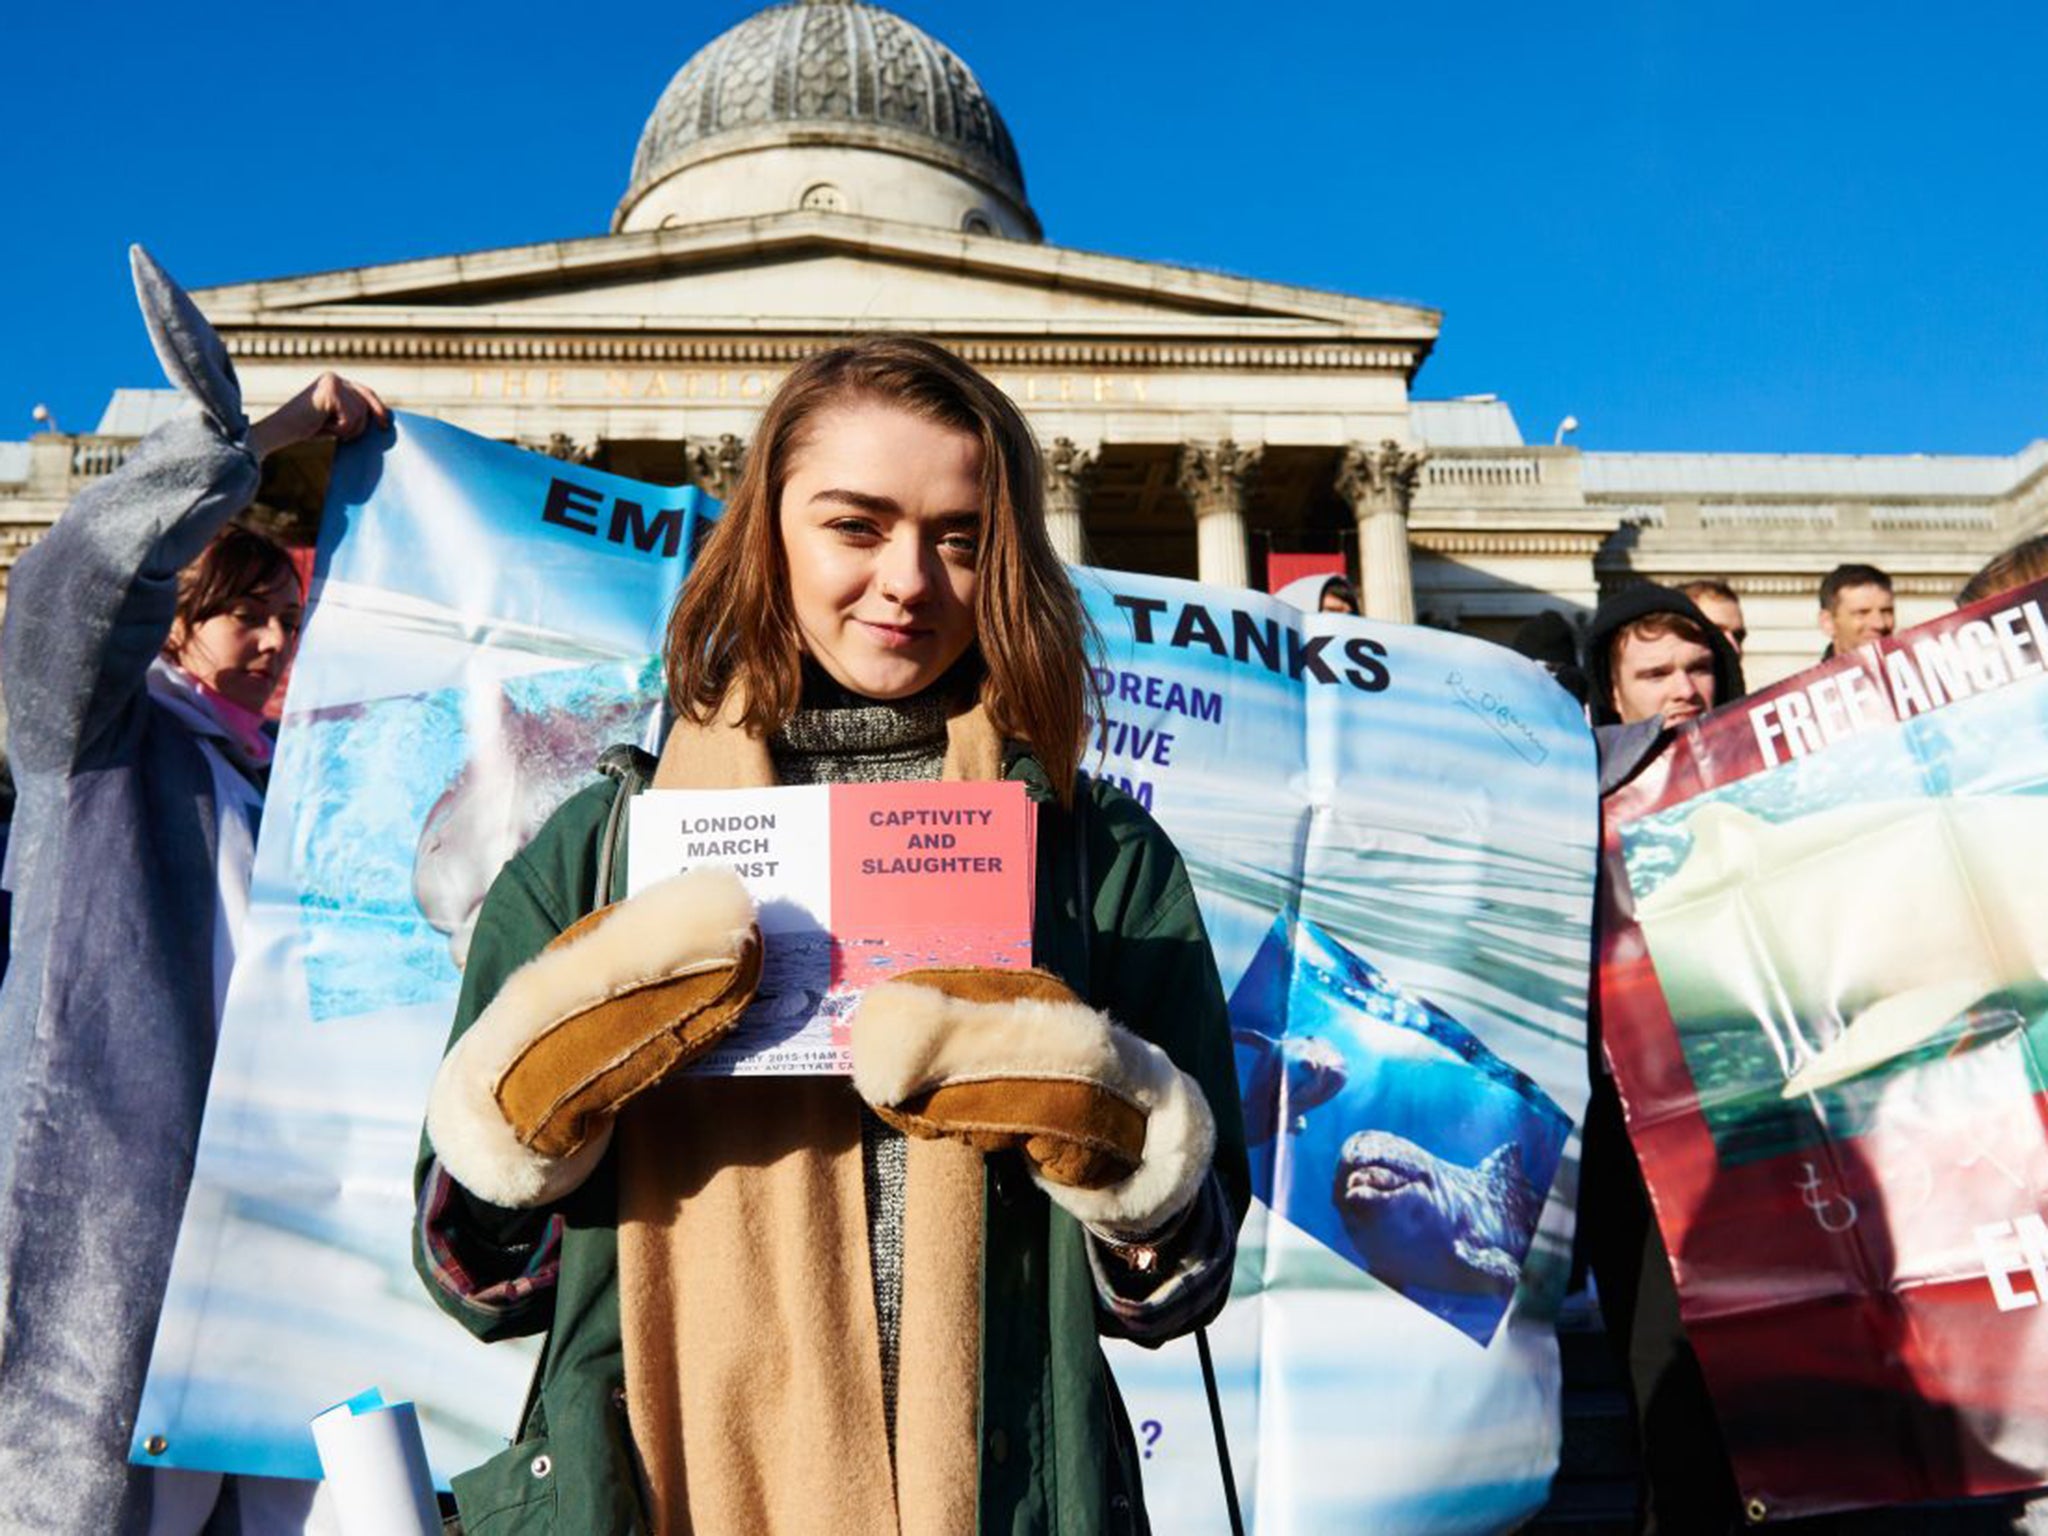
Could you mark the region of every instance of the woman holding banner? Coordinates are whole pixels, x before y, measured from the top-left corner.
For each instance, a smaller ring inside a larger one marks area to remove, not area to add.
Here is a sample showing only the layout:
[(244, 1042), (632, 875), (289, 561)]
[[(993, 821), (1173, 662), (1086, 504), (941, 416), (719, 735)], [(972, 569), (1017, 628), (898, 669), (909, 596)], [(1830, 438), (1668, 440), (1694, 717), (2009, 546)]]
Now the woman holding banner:
[(1224, 1000), (1188, 879), (1166, 837), (1135, 802), (1078, 772), (1087, 718), (1083, 614), (1044, 530), (1039, 451), (1013, 403), (944, 349), (900, 337), (835, 348), (797, 367), (766, 410), (743, 475), (671, 617), (666, 662), (677, 719), (653, 779), (660, 788), (1010, 777), (1040, 803), (1034, 972), (923, 971), (869, 991), (853, 1021), (854, 1080), (677, 1076), (744, 1009), (760, 972), (760, 938), (736, 876), (703, 867), (623, 901), (595, 889), (614, 792), (601, 784), (573, 798), (497, 879), (475, 929), (452, 1047), (435, 1087), (419, 1178), (418, 1263), (438, 1302), (485, 1340), (549, 1331), (537, 1388), (510, 1452), (455, 1482), (471, 1531), (1113, 1531), (1146, 1529), (1133, 1441), (1096, 1337), (1166, 1340), (1208, 1320), (1225, 1300), (1248, 1182)]
[(304, 594), (283, 550), (230, 521), (253, 500), (266, 454), (316, 436), (351, 437), (387, 413), (374, 393), (327, 374), (260, 422), (248, 423), (225, 353), (184, 294), (137, 248), (137, 290), (164, 366), (200, 406), (156, 431), (115, 471), (85, 489), (12, 573), (3, 646), (12, 762), (21, 793), (6, 875), (15, 902), (10, 966), (0, 1004), (0, 1468), (0, 1528), (55, 1535), (188, 1536), (207, 1528), (269, 1534), (318, 1529), (314, 1484), (128, 1465), (131, 1438), (192, 1168), (220, 1017), (247, 892), (271, 742), (262, 715), (290, 660)]

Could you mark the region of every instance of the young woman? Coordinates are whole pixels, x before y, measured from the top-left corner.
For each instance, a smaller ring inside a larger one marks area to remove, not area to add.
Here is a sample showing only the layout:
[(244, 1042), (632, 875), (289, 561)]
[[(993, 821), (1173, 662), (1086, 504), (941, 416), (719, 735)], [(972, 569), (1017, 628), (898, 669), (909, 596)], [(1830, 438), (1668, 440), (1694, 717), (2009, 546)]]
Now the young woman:
[[(20, 794), (6, 872), (14, 899), (11, 958), (0, 1009), (0, 1529), (99, 1536), (188, 1536), (219, 1517), (248, 1534), (307, 1529), (315, 1486), (130, 1467), (129, 1446), (192, 1167), (219, 1021), (247, 891), (270, 748), (261, 713), (289, 663), (304, 599), (285, 553), (256, 534), (227, 525), (254, 497), (265, 454), (316, 435), (351, 437), (385, 409), (373, 394), (327, 374), (265, 420), (249, 426), (224, 369), (212, 399), (148, 437), (121, 468), (87, 488), (12, 572), (3, 641), (10, 755)], [(148, 297), (154, 268), (137, 272)]]
[(677, 722), (653, 781), (667, 788), (1008, 776), (1040, 803), (1034, 973), (929, 973), (869, 993), (854, 1023), (855, 1079), (711, 1079), (676, 1074), (747, 1002), (760, 945), (730, 874), (699, 870), (585, 917), (618, 893), (594, 891), (611, 786), (578, 794), (500, 875), (478, 920), (451, 1051), (436, 1085), (420, 1172), (419, 1267), (441, 1305), (486, 1340), (549, 1331), (538, 1386), (511, 1450), (455, 1483), (469, 1532), (1090, 1532), (1146, 1529), (1134, 1450), (1097, 1335), (1161, 1341), (1207, 1320), (1224, 1302), (1247, 1180), (1224, 1000), (1189, 882), (1169, 841), (1133, 801), (1079, 773), (1086, 718), (1085, 618), (1043, 529), (1040, 460), (1027, 424), (1001, 392), (942, 348), (899, 337), (832, 349), (796, 368), (765, 412), (743, 475), (671, 618), (666, 656)]

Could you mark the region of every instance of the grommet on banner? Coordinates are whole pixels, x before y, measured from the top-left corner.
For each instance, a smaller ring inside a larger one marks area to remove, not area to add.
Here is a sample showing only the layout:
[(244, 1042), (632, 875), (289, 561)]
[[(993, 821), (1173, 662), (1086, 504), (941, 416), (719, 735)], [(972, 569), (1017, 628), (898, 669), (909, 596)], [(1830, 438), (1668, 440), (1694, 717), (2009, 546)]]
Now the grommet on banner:
[(1747, 1522), (1753, 1525), (1763, 1524), (1768, 1518), (1768, 1508), (1761, 1498), (1750, 1498), (1745, 1505), (1744, 1512)]
[(155, 1434), (147, 1437), (143, 1443), (143, 1449), (149, 1456), (162, 1456), (168, 1449), (168, 1440), (162, 1434)]

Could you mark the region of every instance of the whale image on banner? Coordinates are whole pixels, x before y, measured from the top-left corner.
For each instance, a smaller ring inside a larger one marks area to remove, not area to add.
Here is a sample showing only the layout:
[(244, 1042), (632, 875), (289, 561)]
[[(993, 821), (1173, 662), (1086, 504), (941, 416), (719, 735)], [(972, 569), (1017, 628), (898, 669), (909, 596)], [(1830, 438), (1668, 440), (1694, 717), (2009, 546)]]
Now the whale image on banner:
[(1260, 1199), (1368, 1274), (1482, 1345), (1491, 1340), (1520, 1281), (1541, 1211), (1571, 1131), (1571, 1119), (1543, 1089), (1441, 1009), (1406, 992), (1313, 923), (1282, 911), (1230, 999), (1247, 1124), (1282, 1126), (1279, 1135), (1252, 1139), (1253, 1186)]

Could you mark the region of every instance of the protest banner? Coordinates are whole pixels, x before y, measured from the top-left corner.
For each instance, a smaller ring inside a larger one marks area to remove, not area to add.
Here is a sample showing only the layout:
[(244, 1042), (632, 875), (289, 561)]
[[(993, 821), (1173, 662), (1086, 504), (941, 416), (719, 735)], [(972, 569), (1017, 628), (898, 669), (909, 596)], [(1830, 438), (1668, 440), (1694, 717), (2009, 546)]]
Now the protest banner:
[(2000, 596), (1835, 659), (1697, 721), (1609, 804), (1601, 1002), (1605, 1044), (1679, 1286), (1680, 1300), (1751, 1519), (2024, 1489), (2048, 1478), (2048, 1333), (2038, 1302), (2048, 1291), (2048, 1141), (2042, 1119), (2044, 1021), (2048, 1021), (2048, 906), (2036, 858), (2048, 821), (2048, 587)]
[[(1364, 1528), (1481, 1532), (1510, 1527), (1541, 1507), (1557, 1457), (1559, 1381), (1553, 1321), (1567, 1275), (1581, 1110), (1596, 822), (1592, 742), (1572, 699), (1522, 657), (1468, 637), (1297, 611), (1259, 594), (1107, 572), (1076, 572), (1103, 646), (1095, 675), (1104, 703), (1084, 767), (1115, 780), (1163, 822), (1187, 858), (1229, 997), (1259, 1197), (1243, 1232), (1232, 1303), (1212, 1330), (1247, 1514), (1262, 1533)], [(693, 502), (401, 418), (396, 445), (344, 451), (318, 599), (299, 664), (259, 859), (253, 977), (239, 979), (140, 1434), (161, 1434), (193, 1464), (312, 1475), (305, 1419), (370, 1378), (412, 1399), (442, 1477), (500, 1448), (522, 1397), (530, 1355), (478, 1345), (432, 1311), (406, 1262), (407, 1180), (421, 1107), (448, 1026), (463, 922), (505, 847), (471, 848), (471, 818), (520, 774), (463, 767), (469, 722), (496, 720), (499, 739), (557, 739), (522, 719), (515, 682), (578, 723), (580, 760), (523, 805), (567, 793), (603, 742), (632, 737), (651, 715), (659, 621), (688, 547)], [(1157, 1352), (1112, 1349), (1141, 1443), (1155, 1528), (1183, 1533), (1227, 1531), (1195, 1352), (1186, 1341)], [(445, 504), (408, 518), (385, 504), (392, 492), (426, 484), (463, 508), (463, 578), (478, 584), (433, 666), (416, 654), (421, 522), (456, 540)], [(572, 599), (580, 557), (604, 562), (603, 598)], [(534, 541), (545, 540), (547, 602), (515, 606), (539, 592)], [(647, 571), (672, 529), (665, 584)], [(281, 1264), (250, 1267), (267, 1243), (284, 1247)], [(347, 850), (347, 879), (327, 873), (335, 848)]]
[[(1591, 738), (1574, 701), (1539, 668), (1500, 646), (1437, 631), (1299, 611), (1261, 594), (1092, 570), (1079, 583), (1102, 640), (1102, 714), (1088, 764), (1139, 798), (1170, 832), (1190, 867), (1230, 1005), (1257, 1199), (1242, 1231), (1233, 1298), (1211, 1331), (1247, 1528), (1266, 1534), (1360, 1529), (1486, 1533), (1515, 1527), (1543, 1505), (1559, 1451), (1559, 1382), (1554, 1320), (1568, 1275), (1584, 1066), (1596, 801)], [(1156, 1351), (1109, 1346), (1144, 1451), (1147, 1498), (1157, 1530), (1229, 1531), (1195, 1351), (1184, 1342)]]
[(411, 1269), (411, 1170), (429, 1085), (447, 1036), (470, 926), (491, 879), (614, 741), (653, 741), (661, 680), (653, 652), (708, 502), (693, 490), (645, 486), (484, 440), (431, 420), (400, 413), (394, 436), (347, 445), (336, 456), (305, 635), (291, 681), (192, 1184), (130, 1455), (142, 1463), (307, 1478), (320, 1475), (307, 1421), (370, 1381), (413, 1401), (440, 1474), (497, 1451), (532, 1372), (532, 1346), (483, 1347), (437, 1312)]

